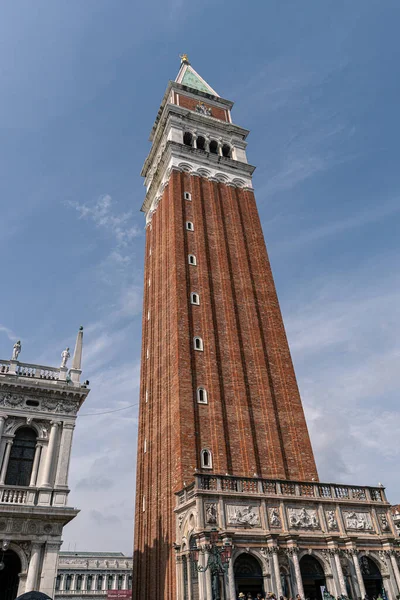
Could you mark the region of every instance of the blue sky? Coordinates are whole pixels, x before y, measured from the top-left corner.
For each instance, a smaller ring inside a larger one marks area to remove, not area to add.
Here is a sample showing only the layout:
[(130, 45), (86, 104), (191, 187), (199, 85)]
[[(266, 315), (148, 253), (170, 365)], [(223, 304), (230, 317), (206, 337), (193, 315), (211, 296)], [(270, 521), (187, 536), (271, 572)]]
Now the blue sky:
[(65, 549), (131, 551), (136, 441), (137, 407), (104, 416), (82, 416), (135, 404), (138, 399), (144, 232), (144, 218), (140, 211), (144, 193), (139, 172), (149, 149), (148, 136), (169, 78), (174, 80), (179, 68), (178, 53), (187, 52), (194, 67), (222, 96), (235, 101), (234, 122), (250, 129), (248, 158), (257, 168), (253, 182), (320, 474), (322, 480), (376, 485), (382, 480), (393, 503), (400, 501), (399, 464), (400, 457), (399, 364), (399, 244), (400, 190), (398, 158), (399, 125), (398, 30), (400, 6), (397, 0), (309, 1), (217, 1), (150, 0), (141, 4), (127, 0), (3, 1), (0, 25), (0, 169), (1, 193), (0, 245), (3, 269), (0, 326), (0, 356), (8, 359), (15, 339), (22, 338), (22, 361), (58, 365), (64, 345), (73, 346), (78, 325), (85, 325), (84, 377), (90, 379), (92, 390), (77, 424), (71, 468), (71, 503), (83, 511), (64, 531)]

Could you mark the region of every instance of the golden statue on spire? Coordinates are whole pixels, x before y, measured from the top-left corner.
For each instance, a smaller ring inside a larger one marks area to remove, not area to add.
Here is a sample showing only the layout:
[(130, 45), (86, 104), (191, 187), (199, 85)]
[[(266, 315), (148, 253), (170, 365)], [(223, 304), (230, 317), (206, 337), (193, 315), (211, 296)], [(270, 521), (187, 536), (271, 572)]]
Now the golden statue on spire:
[(181, 60), (181, 64), (190, 64), (188, 57), (188, 55), (186, 54), (183, 54), (179, 55), (179, 56)]

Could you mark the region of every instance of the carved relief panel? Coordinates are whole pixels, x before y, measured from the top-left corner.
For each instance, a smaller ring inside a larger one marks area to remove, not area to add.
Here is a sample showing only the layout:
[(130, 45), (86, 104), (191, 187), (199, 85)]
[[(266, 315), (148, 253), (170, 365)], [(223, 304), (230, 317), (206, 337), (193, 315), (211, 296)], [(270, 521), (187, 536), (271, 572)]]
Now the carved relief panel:
[(361, 530), (369, 531), (373, 530), (372, 520), (369, 512), (343, 511), (343, 515), (346, 529), (350, 530), (363, 531)]
[(304, 508), (288, 508), (288, 512), (289, 526), (296, 529), (320, 529), (320, 525), (316, 509), (308, 509)]
[(226, 504), (227, 522), (229, 525), (253, 527), (260, 527), (261, 523), (260, 516), (260, 511), (259, 506), (246, 505)]
[(282, 528), (282, 523), (280, 513), (280, 511), (278, 507), (269, 507), (268, 510), (268, 516), (269, 524), (271, 528)]

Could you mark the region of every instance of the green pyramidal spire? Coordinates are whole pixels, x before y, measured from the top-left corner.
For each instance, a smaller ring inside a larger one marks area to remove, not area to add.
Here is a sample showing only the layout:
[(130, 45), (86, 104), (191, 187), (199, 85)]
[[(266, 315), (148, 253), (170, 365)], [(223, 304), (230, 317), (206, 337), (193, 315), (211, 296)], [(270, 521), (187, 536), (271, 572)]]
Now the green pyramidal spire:
[(181, 57), (181, 67), (177, 77), (176, 82), (191, 88), (197, 90), (213, 95), (218, 97), (219, 96), (216, 92), (193, 68), (190, 64), (187, 55), (183, 54)]

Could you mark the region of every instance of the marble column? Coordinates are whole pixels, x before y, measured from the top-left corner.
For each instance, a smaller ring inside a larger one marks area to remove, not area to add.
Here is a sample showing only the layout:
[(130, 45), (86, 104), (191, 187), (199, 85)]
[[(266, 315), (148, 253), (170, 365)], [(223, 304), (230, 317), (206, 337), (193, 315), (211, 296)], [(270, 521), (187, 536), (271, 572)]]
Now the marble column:
[(123, 585), (122, 589), (125, 590), (129, 589), (128, 588), (128, 574), (125, 574), (123, 577)]
[(87, 575), (85, 574), (83, 575), (82, 576), (82, 580), (81, 589), (82, 591), (86, 591), (86, 589)]
[(0, 485), (4, 485), (8, 466), (9, 459), (13, 442), (12, 440), (7, 440), (4, 455), (3, 463), (0, 475)]
[(93, 574), (92, 578), (91, 587), (91, 591), (95, 591), (96, 590), (97, 576), (96, 574)]
[(107, 590), (107, 584), (108, 574), (106, 573), (103, 577), (102, 586), (102, 590), (105, 591)]
[(62, 487), (67, 487), (68, 479), (68, 475), (72, 445), (73, 432), (75, 425), (71, 423), (63, 423), (61, 438), (58, 464), (55, 481), (55, 485), (57, 488)]
[(113, 576), (112, 589), (115, 590), (117, 589), (117, 576), (115, 573)]
[(365, 598), (366, 592), (365, 586), (360, 567), (357, 553), (353, 551), (352, 555), (358, 583), (360, 591), (361, 598)]
[(65, 576), (64, 574), (60, 574), (60, 580), (59, 591), (63, 591), (64, 590), (65, 580)]
[(56, 446), (57, 431), (59, 423), (52, 421), (51, 424), (51, 428), (45, 461), (43, 473), (42, 487), (51, 487), (50, 479), (52, 472), (52, 468)]
[(334, 558), (338, 577), (340, 588), (340, 593), (345, 596), (347, 596), (347, 591), (343, 573), (342, 566), (340, 560), (339, 552), (337, 549), (334, 553)]
[(292, 555), (292, 556), (295, 572), (297, 591), (297, 592), (303, 600), (304, 598), (304, 592), (301, 573), (299, 561), (298, 556), (298, 552), (295, 550)]
[(283, 594), (281, 581), (280, 574), (279, 560), (278, 553), (278, 548), (275, 547), (271, 549), (272, 551), (272, 557), (273, 565), (275, 576), (275, 580), (277, 596), (278, 600)]
[(390, 557), (391, 562), (395, 577), (397, 585), (399, 591), (400, 593), (400, 572), (395, 553), (391, 552)]
[(38, 583), (38, 575), (40, 559), (41, 549), (42, 544), (34, 543), (33, 542), (31, 556), (28, 568), (26, 587), (25, 592), (33, 591), (37, 591)]
[(41, 443), (36, 445), (36, 446), (34, 458), (31, 475), (30, 482), (30, 487), (34, 487), (36, 485), (39, 466), (42, 447)]
[(0, 442), (3, 434), (5, 423), (5, 422), (8, 417), (7, 415), (1, 415), (0, 418)]
[(229, 562), (228, 573), (229, 595), (229, 600), (236, 600), (236, 592), (235, 583), (234, 570), (232, 557)]
[(75, 591), (76, 589), (76, 574), (72, 574), (71, 577), (71, 585), (70, 589), (71, 591)]

